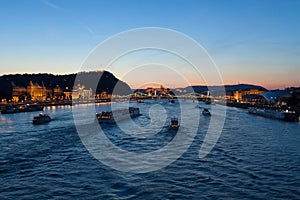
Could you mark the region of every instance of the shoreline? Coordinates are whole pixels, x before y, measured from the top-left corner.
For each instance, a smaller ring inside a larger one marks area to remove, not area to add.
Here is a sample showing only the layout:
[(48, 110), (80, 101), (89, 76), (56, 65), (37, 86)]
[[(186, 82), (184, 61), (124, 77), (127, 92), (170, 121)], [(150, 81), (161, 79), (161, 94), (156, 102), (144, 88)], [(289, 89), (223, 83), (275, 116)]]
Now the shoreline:
[[(67, 100), (65, 101), (61, 101), (41, 102), (36, 102), (8, 103), (0, 103), (0, 111), (4, 110), (9, 107), (16, 106), (26, 105), (34, 107), (35, 106), (41, 106), (45, 107), (50, 106), (72, 106), (82, 104), (99, 103), (120, 102), (124, 101), (125, 100), (134, 101), (138, 102), (140, 100), (154, 100), (152, 101), (163, 99), (171, 99), (167, 97), (161, 97), (159, 98), (112, 98), (114, 99), (106, 98), (96, 100), (74, 101)], [(247, 109), (255, 107), (261, 107), (261, 105), (258, 105), (247, 103), (227, 102), (219, 101), (213, 101), (213, 105), (214, 103), (216, 104), (230, 107), (234, 107), (243, 109)], [(187, 99), (195, 101), (196, 99), (199, 102), (206, 102), (202, 100), (204, 99), (189, 98), (185, 97), (175, 97), (172, 99)], [(300, 108), (292, 108), (296, 113), (299, 118), (300, 116)]]

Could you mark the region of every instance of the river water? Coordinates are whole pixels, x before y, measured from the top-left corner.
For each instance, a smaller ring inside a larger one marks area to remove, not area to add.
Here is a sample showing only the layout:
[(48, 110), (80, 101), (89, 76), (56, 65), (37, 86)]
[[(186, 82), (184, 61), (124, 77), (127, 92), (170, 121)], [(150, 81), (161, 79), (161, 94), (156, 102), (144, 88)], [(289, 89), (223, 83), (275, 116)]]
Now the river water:
[[(211, 152), (205, 158), (199, 158), (199, 150), (209, 126), (210, 118), (200, 114), (199, 126), (188, 147), (179, 157), (167, 165), (145, 173), (124, 172), (98, 160), (84, 146), (75, 126), (73, 114), (83, 117), (75, 123), (85, 126), (92, 122), (84, 116), (88, 113), (111, 109), (111, 104), (86, 105), (46, 107), (44, 112), (49, 114), (53, 119), (50, 123), (36, 126), (32, 124), (32, 118), (39, 112), (9, 114), (0, 116), (0, 199), (233, 199), (300, 199), (300, 123), (293, 123), (274, 120), (248, 114), (246, 110), (227, 107), (225, 123), (220, 137)], [(146, 153), (162, 148), (172, 141), (177, 133), (168, 131), (167, 123), (171, 116), (180, 116), (182, 111), (177, 105), (166, 102), (150, 101), (141, 104), (133, 103), (133, 106), (139, 106), (142, 115), (132, 120), (151, 135), (143, 138), (138, 135), (131, 135), (123, 129), (133, 125), (128, 122), (122, 122), (124, 128), (114, 125), (106, 125), (102, 128), (111, 142), (129, 152)], [(197, 109), (193, 101), (185, 101), (187, 112)], [(202, 107), (215, 108), (216, 112), (224, 107), (220, 105), (207, 105), (201, 104)], [(189, 133), (190, 127), (183, 124), (179, 130)], [(114, 105), (122, 107), (122, 103), (115, 103)], [(196, 119), (191, 115), (191, 121)]]

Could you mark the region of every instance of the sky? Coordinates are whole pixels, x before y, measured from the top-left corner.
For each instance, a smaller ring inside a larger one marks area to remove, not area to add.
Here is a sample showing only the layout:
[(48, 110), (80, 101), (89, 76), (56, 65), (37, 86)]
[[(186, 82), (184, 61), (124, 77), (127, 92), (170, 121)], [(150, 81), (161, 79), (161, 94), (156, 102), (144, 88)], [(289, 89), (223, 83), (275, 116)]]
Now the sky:
[[(217, 66), (225, 84), (247, 83), (261, 85), (269, 89), (283, 88), (293, 86), (300, 86), (300, 1), (296, 0), (193, 0), (103, 0), (87, 1), (79, 0), (75, 1), (65, 0), (0, 0), (0, 74), (29, 73), (47, 73), (60, 74), (75, 73), (79, 71), (82, 64), (92, 50), (102, 42), (113, 35), (132, 29), (147, 27), (159, 27), (174, 30), (184, 34), (193, 39), (203, 47)], [(171, 86), (178, 87), (181, 83), (175, 84), (169, 77)], [(143, 84), (143, 83), (130, 83), (131, 87)], [(112, 72), (119, 78), (118, 70)], [(151, 71), (155, 72), (155, 67), (150, 67)], [(101, 62), (96, 68), (101, 69)], [(198, 83), (193, 78), (192, 84)], [(199, 84), (204, 84), (200, 79)], [(127, 77), (135, 78), (132, 75)]]

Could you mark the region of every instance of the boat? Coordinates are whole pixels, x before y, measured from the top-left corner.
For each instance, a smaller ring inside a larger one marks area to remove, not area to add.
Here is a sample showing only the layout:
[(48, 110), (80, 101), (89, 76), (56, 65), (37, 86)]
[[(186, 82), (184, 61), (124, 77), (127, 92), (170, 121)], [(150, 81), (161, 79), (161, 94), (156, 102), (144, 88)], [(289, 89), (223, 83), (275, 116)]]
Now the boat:
[(208, 99), (204, 101), (206, 103), (204, 104), (210, 105), (211, 103), (211, 99)]
[(41, 113), (37, 116), (34, 116), (33, 121), (32, 123), (37, 125), (38, 124), (42, 124), (47, 123), (51, 121), (51, 119), (47, 114)]
[(99, 122), (97, 123), (106, 124), (112, 124), (123, 120), (140, 116), (140, 112), (139, 108), (135, 107), (129, 107), (129, 110), (128, 108), (113, 110), (115, 111), (105, 111), (98, 113), (96, 113), (96, 120)]
[(12, 107), (6, 107), (3, 111), (2, 109), (1, 114), (10, 114), (17, 113), (18, 112), (15, 107), (11, 106)]
[(136, 101), (138, 102), (136, 103), (144, 103), (144, 100), (140, 99)]
[(179, 119), (174, 117), (170, 119), (172, 120), (171, 121), (169, 125), (169, 129), (174, 130), (178, 130), (180, 126), (178, 120)]
[(176, 100), (172, 99), (167, 100), (170, 102), (168, 103), (175, 103), (175, 101)]
[(16, 104), (18, 105), (13, 105), (6, 107), (3, 111), (2, 109), (1, 114), (10, 114), (24, 112), (25, 112), (42, 111), (44, 107), (39, 105), (22, 104)]
[(210, 111), (206, 108), (204, 108), (204, 110), (202, 112), (203, 115), (207, 116), (211, 116), (211, 115)]
[(35, 105), (27, 105), (24, 110), (26, 112), (41, 111), (43, 111), (44, 107), (45, 106)]
[(292, 110), (276, 108), (258, 107), (252, 107), (248, 109), (248, 113), (251, 114), (262, 116), (267, 118), (271, 118), (276, 119), (287, 121), (297, 121), (297, 117), (296, 112)]

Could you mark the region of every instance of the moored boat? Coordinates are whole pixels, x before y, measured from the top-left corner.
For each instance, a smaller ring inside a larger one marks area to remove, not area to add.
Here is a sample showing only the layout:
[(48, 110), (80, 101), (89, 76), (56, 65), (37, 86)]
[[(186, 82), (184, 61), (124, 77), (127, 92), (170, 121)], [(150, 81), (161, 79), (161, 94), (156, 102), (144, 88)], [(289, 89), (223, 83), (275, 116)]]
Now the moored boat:
[(13, 105), (6, 107), (3, 111), (2, 109), (1, 114), (10, 114), (24, 112), (25, 112), (42, 111), (44, 107), (39, 105), (22, 104), (16, 104), (18, 105)]
[(178, 118), (173, 117), (173, 119), (172, 117), (169, 125), (169, 129), (174, 130), (178, 130), (180, 126), (178, 119)]
[(140, 115), (140, 111), (139, 108), (135, 107), (129, 107), (129, 109), (123, 108), (125, 109), (120, 109), (112, 111), (105, 111), (98, 113), (96, 113), (96, 120), (100, 123), (112, 124), (123, 120), (136, 117)]
[(1, 114), (9, 114), (18, 113), (18, 111), (15, 107), (11, 106), (12, 107), (7, 107), (1, 111)]
[(262, 116), (267, 118), (271, 118), (276, 119), (287, 121), (297, 121), (297, 116), (295, 111), (286, 109), (274, 108), (257, 107), (253, 107), (248, 109), (248, 113), (251, 114)]
[(51, 120), (50, 116), (46, 115), (48, 114), (40, 113), (39, 115), (34, 117), (33, 120), (33, 122), (31, 123), (36, 124), (42, 124), (50, 122)]
[(36, 105), (27, 105), (24, 110), (26, 112), (41, 111), (44, 109), (44, 106)]

